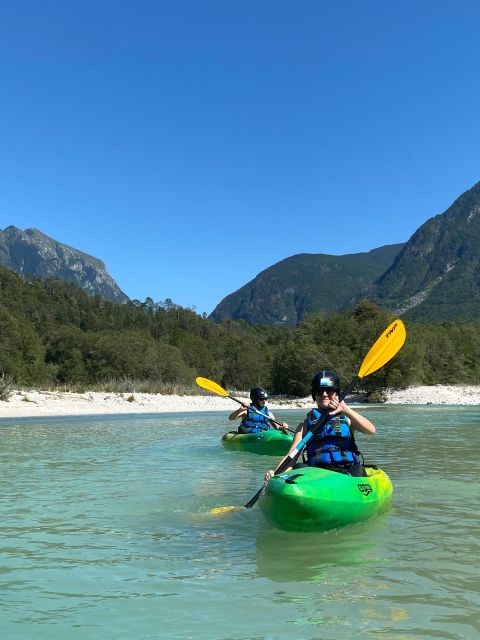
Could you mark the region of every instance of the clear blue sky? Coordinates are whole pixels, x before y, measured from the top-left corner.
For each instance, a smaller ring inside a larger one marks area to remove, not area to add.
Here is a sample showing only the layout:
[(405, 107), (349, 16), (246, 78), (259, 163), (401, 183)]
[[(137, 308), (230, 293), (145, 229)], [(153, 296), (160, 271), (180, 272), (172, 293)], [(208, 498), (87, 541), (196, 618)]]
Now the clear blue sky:
[(0, 4), (0, 226), (35, 227), (58, 240), (102, 259), (121, 288), (132, 298), (173, 299), (176, 303), (209, 313), (221, 299), (279, 260), (301, 252), (342, 254), (366, 251), (381, 245), (406, 241), (425, 220), (445, 210), (461, 193), (480, 180), (480, 37), (480, 3), (474, 0), (339, 1), (229, 0), (3, 0)]

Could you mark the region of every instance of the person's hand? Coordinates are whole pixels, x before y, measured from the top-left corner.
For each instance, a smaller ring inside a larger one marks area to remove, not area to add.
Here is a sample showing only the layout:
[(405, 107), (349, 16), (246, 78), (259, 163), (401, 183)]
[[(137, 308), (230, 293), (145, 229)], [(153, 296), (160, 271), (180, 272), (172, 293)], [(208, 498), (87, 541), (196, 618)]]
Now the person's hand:
[(273, 477), (274, 475), (274, 470), (271, 469), (267, 471), (264, 477), (264, 481), (265, 483), (269, 481), (269, 479)]
[(284, 422), (282, 425), (281, 429), (286, 435), (288, 432), (288, 423)]
[(339, 402), (338, 398), (334, 397), (333, 396), (330, 400), (329, 407), (330, 411), (330, 415), (336, 415), (345, 411), (345, 405), (343, 401)]

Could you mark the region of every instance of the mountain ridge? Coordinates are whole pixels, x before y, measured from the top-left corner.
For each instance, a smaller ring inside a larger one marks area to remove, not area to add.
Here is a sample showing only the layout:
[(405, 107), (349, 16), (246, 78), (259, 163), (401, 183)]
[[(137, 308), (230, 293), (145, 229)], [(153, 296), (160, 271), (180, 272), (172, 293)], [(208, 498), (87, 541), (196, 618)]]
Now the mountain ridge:
[(401, 250), (389, 268), (363, 291), (362, 295), (382, 306), (387, 306), (407, 319), (435, 319), (448, 320), (457, 318), (476, 319), (480, 317), (480, 181), (462, 194), (443, 212), (430, 218), (417, 229)]
[(37, 277), (44, 279), (54, 278), (74, 283), (91, 295), (98, 295), (115, 303), (123, 303), (129, 301), (128, 297), (108, 273), (105, 265), (102, 260), (56, 240), (52, 238), (35, 228), (28, 228), (23, 231), (15, 226), (11, 225), (0, 231), (0, 265), (5, 267), (24, 277)]
[(295, 326), (307, 313), (334, 312), (343, 309), (354, 296), (368, 284), (384, 272), (402, 247), (403, 243), (381, 246), (366, 252), (338, 256), (326, 254), (297, 254), (284, 259), (259, 273), (256, 277), (222, 300), (208, 317), (217, 322), (226, 318), (243, 319), (254, 323), (283, 324), (287, 326)]
[[(324, 254), (298, 254), (267, 268), (245, 285), (222, 300), (209, 317), (218, 322), (225, 318), (244, 319), (254, 323), (268, 322), (296, 326), (307, 313), (329, 313), (351, 308), (365, 298), (409, 320), (435, 320), (480, 319), (480, 181), (458, 197), (445, 211), (430, 218), (415, 231), (406, 243), (381, 247), (368, 253), (331, 256)], [(384, 263), (371, 264), (376, 251)], [(310, 260), (310, 268), (300, 265), (306, 259)], [(382, 251), (389, 250), (388, 261)]]

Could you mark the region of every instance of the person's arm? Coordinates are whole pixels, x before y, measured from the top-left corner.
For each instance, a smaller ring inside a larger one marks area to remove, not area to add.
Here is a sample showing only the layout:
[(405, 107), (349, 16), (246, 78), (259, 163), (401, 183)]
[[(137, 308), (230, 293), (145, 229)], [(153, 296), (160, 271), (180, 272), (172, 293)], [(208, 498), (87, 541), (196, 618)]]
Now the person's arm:
[(364, 416), (363, 416), (344, 403), (343, 410), (347, 418), (350, 420), (351, 426), (354, 430), (359, 431), (369, 436), (374, 434), (376, 430), (374, 424)]
[[(279, 462), (275, 468), (275, 470), (272, 469), (268, 470), (264, 477), (266, 483), (270, 478), (274, 476), (275, 472), (286, 459), (289, 455), (295, 448), (302, 438), (303, 432), (303, 428), (305, 424), (305, 419), (297, 427), (292, 444), (288, 452)], [(285, 471), (289, 470), (293, 467), (288, 467)]]
[(372, 422), (347, 405), (344, 401), (340, 402), (339, 403), (338, 398), (332, 398), (330, 402), (330, 407), (332, 408), (331, 415), (336, 415), (343, 412), (349, 420), (351, 426), (354, 430), (359, 431), (367, 435), (373, 435), (376, 429)]
[[(283, 421), (282, 426), (278, 426), (280, 425), (273, 423), (275, 422), (270, 422), (270, 424), (272, 428), (286, 432), (288, 428), (288, 423), (284, 422)], [(269, 410), (269, 419), (270, 421), (274, 420), (275, 421), (276, 419), (273, 413)]]
[(231, 421), (235, 420), (239, 418), (243, 418), (246, 415), (247, 411), (247, 407), (246, 405), (242, 405), (237, 409), (229, 415), (229, 420)]

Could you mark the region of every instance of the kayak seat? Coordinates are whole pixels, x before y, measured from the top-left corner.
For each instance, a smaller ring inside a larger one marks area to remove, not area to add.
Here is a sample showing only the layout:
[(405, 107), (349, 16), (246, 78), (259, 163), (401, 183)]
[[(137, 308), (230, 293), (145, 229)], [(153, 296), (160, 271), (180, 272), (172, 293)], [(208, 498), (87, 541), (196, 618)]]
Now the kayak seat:
[[(368, 475), (363, 464), (353, 464), (348, 466), (318, 465), (319, 468), (323, 468), (333, 472), (341, 473), (347, 475), (354, 477), (367, 477)], [(311, 465), (304, 463), (299, 463), (294, 466), (294, 469), (298, 469), (308, 467)]]
[(333, 466), (323, 467), (332, 471), (345, 474), (354, 477), (367, 477), (367, 472), (362, 464), (353, 464), (353, 465), (341, 467), (342, 466)]

